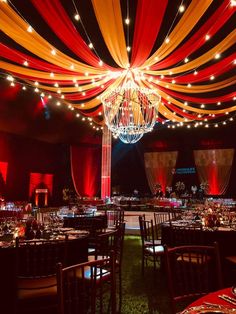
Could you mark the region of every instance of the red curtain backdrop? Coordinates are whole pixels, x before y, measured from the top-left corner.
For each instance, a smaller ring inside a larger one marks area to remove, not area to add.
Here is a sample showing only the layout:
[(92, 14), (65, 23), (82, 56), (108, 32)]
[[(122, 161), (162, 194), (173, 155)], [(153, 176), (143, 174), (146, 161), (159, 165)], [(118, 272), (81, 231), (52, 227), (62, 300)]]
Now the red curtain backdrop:
[(78, 195), (83, 196), (92, 197), (97, 195), (100, 186), (101, 160), (101, 152), (100, 147), (71, 146), (71, 172), (74, 185), (76, 191)]
[(194, 150), (194, 156), (196, 167), (200, 182), (207, 182), (209, 185), (209, 189), (207, 193), (210, 195), (223, 195), (225, 192), (229, 182), (231, 171), (234, 154), (234, 149), (214, 149), (210, 150)]
[(6, 183), (7, 173), (8, 166), (8, 162), (4, 162), (0, 161), (0, 172), (5, 183)]
[(162, 188), (162, 191), (165, 192), (167, 186), (172, 186), (173, 172), (174, 167), (175, 169), (178, 152), (177, 151), (173, 151), (171, 152), (152, 152), (146, 153), (144, 154), (145, 168), (146, 174), (150, 189), (153, 194), (155, 193), (155, 184), (160, 183)]
[(35, 189), (41, 184), (44, 184), (49, 191), (50, 195), (52, 195), (53, 183), (53, 174), (34, 173), (33, 173), (30, 173), (30, 180), (29, 191), (29, 195), (31, 198), (33, 194)]

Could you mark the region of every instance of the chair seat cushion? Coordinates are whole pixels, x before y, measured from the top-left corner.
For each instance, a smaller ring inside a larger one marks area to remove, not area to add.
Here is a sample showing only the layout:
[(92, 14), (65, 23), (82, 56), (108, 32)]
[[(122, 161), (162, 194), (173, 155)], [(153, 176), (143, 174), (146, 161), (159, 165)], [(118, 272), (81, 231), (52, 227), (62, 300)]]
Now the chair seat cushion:
[(157, 246), (152, 247), (154, 246), (147, 246), (145, 249), (145, 253), (154, 254), (164, 254), (164, 247), (161, 245), (155, 245)]
[[(160, 239), (156, 239), (155, 241), (154, 239), (154, 245), (161, 245), (161, 240)], [(149, 246), (147, 245), (152, 245), (152, 242), (148, 241), (144, 241), (144, 245)]]
[(18, 278), (17, 286), (18, 292), (18, 299), (25, 299), (38, 298), (46, 296), (51, 296), (56, 295), (57, 291), (57, 288), (56, 275), (48, 277), (32, 278)]

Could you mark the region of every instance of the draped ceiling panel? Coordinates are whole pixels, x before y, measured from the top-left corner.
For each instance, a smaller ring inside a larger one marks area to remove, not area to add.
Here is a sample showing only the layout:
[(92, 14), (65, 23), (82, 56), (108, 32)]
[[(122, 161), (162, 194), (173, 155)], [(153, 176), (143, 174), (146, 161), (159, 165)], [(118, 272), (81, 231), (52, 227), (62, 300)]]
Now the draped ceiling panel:
[[(127, 70), (132, 72), (139, 86), (149, 87), (161, 95), (158, 122), (173, 123), (180, 127), (183, 123), (191, 123), (195, 126), (201, 124), (217, 126), (231, 119), (236, 109), (235, 73), (236, 55), (235, 50), (236, 34), (235, 1), (191, 0), (186, 1), (150, 0), (125, 1), (113, 0), (96, 0), (80, 2), (59, 0), (29, 1), (26, 6), (23, 0), (0, 1), (0, 29), (3, 35), (0, 44), (0, 61), (1, 77), (11, 75), (10, 80), (15, 78), (19, 84), (33, 86), (37, 91), (44, 92), (43, 97), (51, 97), (62, 102), (77, 113), (90, 117), (96, 124), (104, 125), (101, 96), (109, 89), (119, 86), (127, 74)], [(100, 38), (104, 39), (103, 44), (99, 44)]]
[(234, 154), (234, 149), (216, 149), (214, 150), (194, 150), (194, 156), (195, 162), (200, 182), (207, 182), (209, 186), (208, 194), (213, 195), (223, 195), (225, 192), (229, 182), (233, 160)]
[(175, 169), (178, 153), (177, 151), (173, 151), (171, 152), (149, 152), (144, 154), (145, 169), (147, 178), (151, 192), (152, 192), (153, 195), (155, 191), (155, 186), (157, 183), (161, 184), (161, 188), (164, 193), (165, 193), (167, 185), (168, 187), (172, 186), (173, 172), (174, 167)]

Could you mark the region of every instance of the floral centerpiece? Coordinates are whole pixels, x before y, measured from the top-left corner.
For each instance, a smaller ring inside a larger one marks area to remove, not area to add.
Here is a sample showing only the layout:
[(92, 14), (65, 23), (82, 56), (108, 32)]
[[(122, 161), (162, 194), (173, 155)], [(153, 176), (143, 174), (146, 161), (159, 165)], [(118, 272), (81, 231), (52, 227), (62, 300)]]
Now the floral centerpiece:
[(177, 196), (178, 195), (179, 196), (183, 193), (185, 189), (185, 185), (184, 182), (180, 181), (177, 181), (179, 182), (176, 182), (175, 187)]
[(205, 194), (207, 194), (209, 189), (209, 183), (207, 181), (203, 181), (202, 183), (201, 181), (200, 188), (204, 193)]

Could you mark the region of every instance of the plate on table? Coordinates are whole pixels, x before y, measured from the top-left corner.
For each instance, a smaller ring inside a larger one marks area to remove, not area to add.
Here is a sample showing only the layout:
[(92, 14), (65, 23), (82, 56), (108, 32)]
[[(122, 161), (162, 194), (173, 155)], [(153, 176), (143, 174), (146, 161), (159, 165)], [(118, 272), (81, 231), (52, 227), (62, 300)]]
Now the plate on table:
[(232, 307), (228, 307), (221, 305), (217, 306), (213, 305), (200, 305), (202, 306), (197, 306), (189, 308), (180, 313), (183, 314), (217, 314), (215, 313), (221, 314), (225, 314), (236, 313), (236, 309), (230, 308)]

